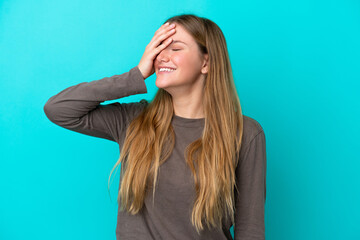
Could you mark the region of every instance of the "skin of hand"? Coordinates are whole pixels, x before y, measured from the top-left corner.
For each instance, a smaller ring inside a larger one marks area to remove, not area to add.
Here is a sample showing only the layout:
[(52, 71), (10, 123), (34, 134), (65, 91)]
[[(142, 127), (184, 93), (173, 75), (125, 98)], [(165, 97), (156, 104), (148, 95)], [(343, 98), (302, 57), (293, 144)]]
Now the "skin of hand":
[(159, 53), (164, 49), (172, 42), (172, 38), (169, 37), (174, 34), (176, 32), (175, 28), (175, 24), (171, 24), (170, 26), (168, 22), (167, 22), (158, 29), (155, 33), (152, 39), (148, 45), (146, 46), (145, 51), (138, 65), (138, 67), (144, 78), (145, 79), (152, 75), (155, 71), (154, 65), (154, 61)]

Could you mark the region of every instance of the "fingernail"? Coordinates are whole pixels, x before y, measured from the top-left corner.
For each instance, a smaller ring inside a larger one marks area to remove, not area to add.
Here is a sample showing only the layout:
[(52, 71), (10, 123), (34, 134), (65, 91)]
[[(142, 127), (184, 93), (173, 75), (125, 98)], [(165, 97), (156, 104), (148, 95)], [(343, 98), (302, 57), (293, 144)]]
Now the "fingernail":
[(169, 22), (166, 22), (165, 25), (169, 25)]

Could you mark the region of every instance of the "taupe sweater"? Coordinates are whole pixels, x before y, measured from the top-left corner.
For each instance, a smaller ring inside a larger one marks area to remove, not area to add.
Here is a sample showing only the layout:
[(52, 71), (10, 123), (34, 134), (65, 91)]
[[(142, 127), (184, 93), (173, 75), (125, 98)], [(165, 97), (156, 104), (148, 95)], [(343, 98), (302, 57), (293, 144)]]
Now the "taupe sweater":
[[(160, 168), (153, 206), (152, 195), (152, 190), (146, 195), (145, 204), (141, 212), (134, 216), (118, 210), (116, 233), (116, 238), (123, 240), (191, 240), (195, 239), (208, 240), (218, 240), (233, 239), (230, 233), (231, 224), (230, 219), (224, 219), (222, 231), (206, 228), (198, 235), (190, 220), (191, 212), (195, 195), (194, 183), (192, 174), (185, 161), (183, 154), (187, 145), (200, 137), (204, 128), (205, 119), (191, 119), (173, 115), (172, 122), (176, 136), (175, 147), (170, 157)], [(136, 65), (129, 72), (88, 82), (83, 82), (65, 89), (48, 99), (44, 107), (44, 112), (51, 122), (64, 128), (87, 135), (111, 140), (119, 144), (120, 152), (123, 145), (126, 130), (131, 120), (141, 112), (148, 103), (145, 99), (138, 102), (124, 103), (99, 104), (105, 101), (117, 99), (136, 94), (147, 93), (145, 82), (139, 69)], [(265, 229), (264, 220), (266, 189), (266, 152), (264, 131), (257, 121), (244, 115), (244, 130), (239, 162), (236, 169), (236, 178), (239, 194), (235, 191), (236, 210), (235, 215), (234, 236), (236, 240), (255, 240), (265, 239)]]

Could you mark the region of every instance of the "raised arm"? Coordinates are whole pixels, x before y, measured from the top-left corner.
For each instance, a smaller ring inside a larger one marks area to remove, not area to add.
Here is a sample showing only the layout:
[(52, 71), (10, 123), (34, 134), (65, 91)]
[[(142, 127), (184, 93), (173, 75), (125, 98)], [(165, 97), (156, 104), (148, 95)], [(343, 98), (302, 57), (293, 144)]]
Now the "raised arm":
[(149, 103), (144, 99), (139, 102), (127, 103), (115, 103), (104, 105), (99, 104), (107, 100), (112, 100), (140, 93), (147, 93), (147, 89), (144, 80), (150, 76), (155, 72), (154, 62), (158, 54), (169, 45), (173, 39), (169, 37), (175, 33), (170, 30), (175, 27), (164, 23), (155, 33), (151, 41), (146, 47), (139, 64), (128, 72), (94, 81), (80, 83), (65, 89), (49, 99), (44, 106), (44, 111), (47, 117), (54, 123), (67, 129), (88, 135), (108, 139), (119, 143), (119, 135), (126, 127), (127, 123)]
[(147, 105), (146, 99), (139, 102), (127, 103), (120, 103), (118, 102), (105, 105), (99, 104), (105, 101), (117, 99), (136, 94), (147, 93), (147, 89), (145, 83), (144, 78), (138, 66), (134, 66), (131, 70), (120, 75), (116, 75), (89, 82), (83, 82), (65, 89), (48, 99), (44, 107), (44, 111), (49, 120), (57, 125), (73, 131), (92, 136), (106, 139), (117, 142), (119, 141), (119, 133), (124, 130), (127, 121), (135, 115)]
[(236, 209), (235, 214), (234, 237), (235, 240), (265, 240), (265, 225), (264, 221), (266, 192), (266, 145), (264, 131), (262, 130), (253, 137), (253, 139), (244, 147), (244, 151), (241, 151), (240, 158), (236, 171), (238, 189), (240, 190), (238, 195), (235, 189), (235, 205)]

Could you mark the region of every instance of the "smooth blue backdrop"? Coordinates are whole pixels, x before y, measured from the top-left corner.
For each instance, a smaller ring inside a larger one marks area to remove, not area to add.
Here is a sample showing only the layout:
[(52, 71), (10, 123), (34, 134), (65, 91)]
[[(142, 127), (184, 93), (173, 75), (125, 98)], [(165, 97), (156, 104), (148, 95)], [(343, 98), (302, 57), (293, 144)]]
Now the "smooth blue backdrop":
[[(360, 205), (359, 178), (359, 144), (360, 16), (360, 2), (356, 0), (246, 1), (142, 1), (26, 0), (1, 0), (0, 5), (0, 188), (0, 239), (12, 240), (25, 239), (115, 239), (117, 206), (116, 199), (118, 180), (114, 180), (111, 186), (111, 200), (107, 188), (109, 174), (119, 155), (118, 145), (108, 140), (90, 137), (58, 127), (46, 118), (42, 108), (49, 97), (72, 85), (122, 73), (137, 65), (154, 32), (168, 17), (183, 13), (192, 13), (209, 18), (218, 24), (225, 34), (238, 92), (244, 114), (256, 119), (264, 128), (267, 142), (267, 162), (266, 240), (311, 240), (360, 239), (359, 224)], [(148, 93), (124, 98), (123, 102), (151, 99), (157, 90), (154, 75), (146, 80)]]

